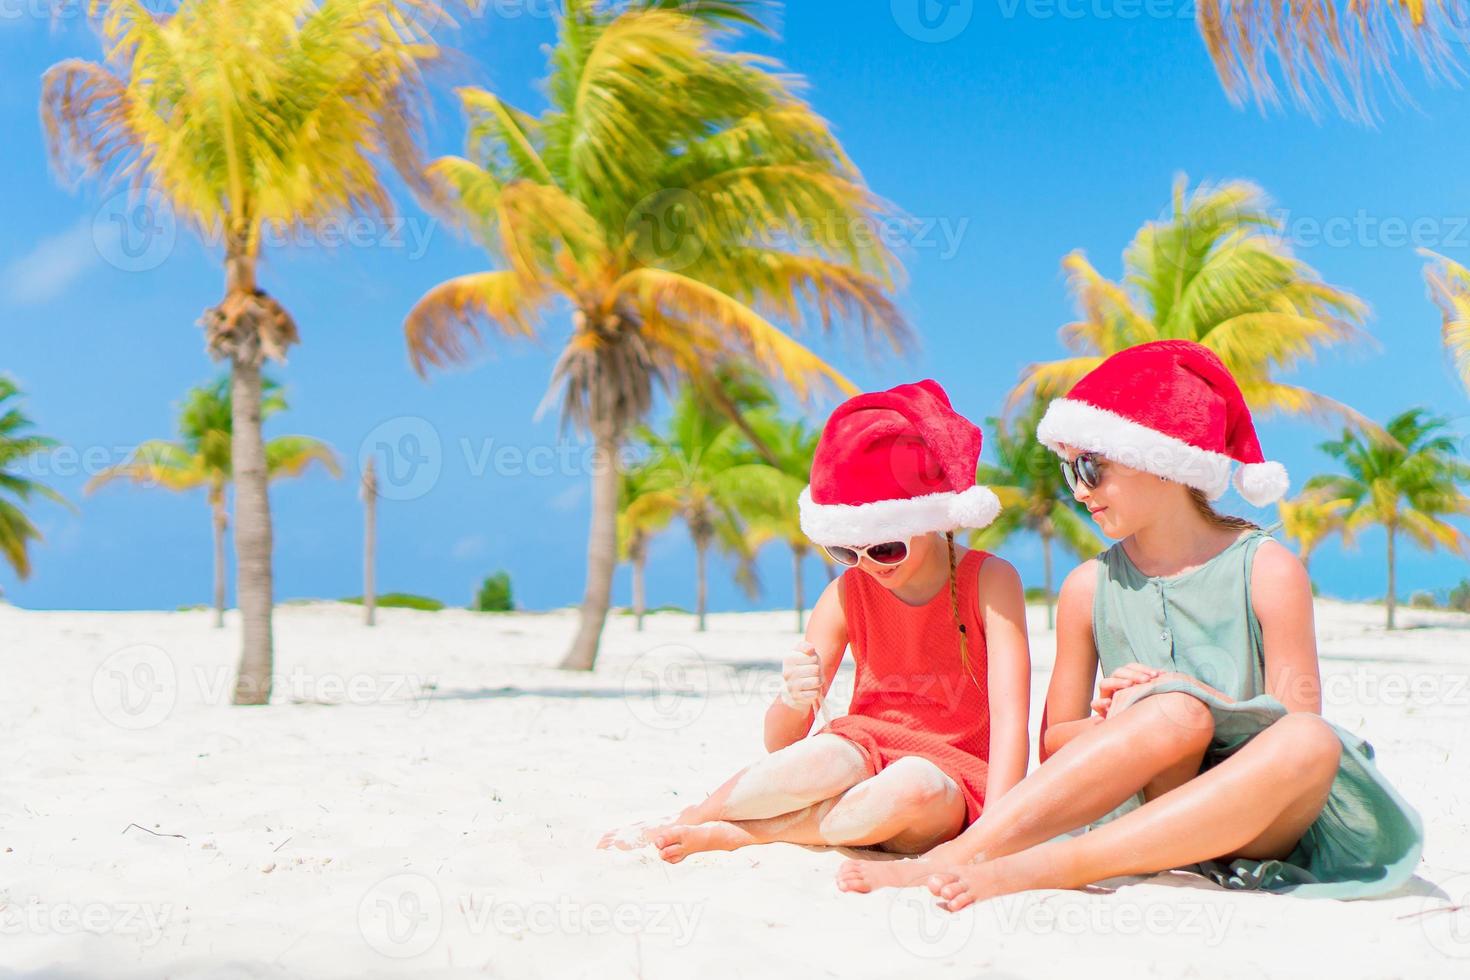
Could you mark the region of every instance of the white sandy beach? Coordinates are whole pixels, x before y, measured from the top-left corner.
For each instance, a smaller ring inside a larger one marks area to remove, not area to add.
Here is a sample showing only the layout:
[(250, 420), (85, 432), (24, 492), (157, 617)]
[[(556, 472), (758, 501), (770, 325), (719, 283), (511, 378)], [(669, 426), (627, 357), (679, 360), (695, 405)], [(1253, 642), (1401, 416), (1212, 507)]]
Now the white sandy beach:
[[(1470, 910), (1444, 911), (1470, 898), (1470, 617), (1402, 610), (1403, 631), (1385, 634), (1381, 607), (1320, 602), (1318, 625), (1330, 718), (1371, 739), (1382, 767), (1426, 820), (1425, 861), (1413, 885), (1389, 899), (1342, 904), (1225, 891), (1185, 874), (1118, 881), (1093, 892), (1044, 892), (989, 903), (956, 916), (932, 910), (927, 892), (842, 895), (832, 882), (843, 852), (776, 845), (664, 865), (649, 851), (597, 852), (592, 845), (609, 826), (675, 811), (761, 751), (760, 721), (793, 636), (790, 612), (714, 616), (704, 636), (685, 615), (650, 616), (646, 633), (614, 615), (594, 675), (552, 669), (572, 631), (575, 615), (381, 611), (378, 628), (362, 627), (359, 608), (335, 604), (282, 606), (277, 615), (277, 693), (269, 708), (227, 706), (238, 641), (234, 625), (214, 631), (207, 612), (31, 612), (0, 605), (2, 776), (0, 786), (0, 977), (562, 977), (615, 978), (838, 977), (1464, 977), (1470, 974)], [(1053, 651), (1042, 608), (1032, 608), (1033, 702), (1040, 703)], [(835, 708), (851, 690), (845, 671)]]

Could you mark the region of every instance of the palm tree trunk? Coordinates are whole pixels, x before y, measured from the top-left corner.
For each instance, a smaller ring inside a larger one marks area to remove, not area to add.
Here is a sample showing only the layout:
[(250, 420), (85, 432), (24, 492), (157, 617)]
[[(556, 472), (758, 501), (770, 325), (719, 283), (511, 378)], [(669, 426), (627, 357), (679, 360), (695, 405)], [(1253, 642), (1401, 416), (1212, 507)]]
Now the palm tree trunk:
[(261, 427), (261, 376), (258, 335), (244, 338), (232, 357), (232, 465), (235, 488), (235, 511), (234, 532), (237, 570), (236, 583), (242, 630), (242, 654), (233, 700), (237, 706), (269, 703), (273, 662), (272, 621), (272, 532), (265, 455)]
[(225, 537), (228, 521), (222, 489), (217, 492), (211, 491), (211, 501), (213, 533), (213, 584), (214, 628), (224, 627), (224, 613), (226, 590)]
[(1055, 598), (1053, 588), (1053, 567), (1051, 546), (1052, 542), (1052, 534), (1043, 532), (1042, 536), (1044, 573), (1044, 589), (1046, 594), (1047, 626), (1048, 630), (1053, 630), (1055, 626)]
[(701, 536), (695, 538), (696, 562), (696, 598), (697, 630), (704, 633), (707, 627), (706, 620), (707, 594), (707, 554), (709, 542)]
[(1388, 591), (1387, 598), (1387, 630), (1395, 630), (1396, 586), (1395, 549), (1395, 527), (1390, 524), (1387, 528)]
[(644, 619), (646, 611), (645, 584), (645, 575), (646, 555), (640, 552), (636, 554), (632, 562), (633, 592), (633, 602), (636, 621), (636, 630), (640, 632), (644, 630)]
[(804, 586), (802, 578), (802, 569), (804, 553), (804, 549), (793, 545), (792, 551), (793, 561), (794, 591), (794, 599), (796, 619), (796, 631), (800, 633), (804, 632)]
[(580, 612), (579, 628), (572, 645), (560, 664), (563, 669), (591, 670), (595, 663), (602, 631), (608, 610), (613, 576), (617, 561), (617, 513), (619, 498), (618, 454), (620, 434), (601, 424), (594, 431), (595, 461), (592, 483), (592, 510), (588, 546), (586, 586)]
[(364, 506), (364, 534), (363, 595), (364, 621), (367, 626), (375, 625), (376, 598), (375, 591), (376, 510), (377, 484), (373, 460), (370, 456), (364, 469), (361, 489)]

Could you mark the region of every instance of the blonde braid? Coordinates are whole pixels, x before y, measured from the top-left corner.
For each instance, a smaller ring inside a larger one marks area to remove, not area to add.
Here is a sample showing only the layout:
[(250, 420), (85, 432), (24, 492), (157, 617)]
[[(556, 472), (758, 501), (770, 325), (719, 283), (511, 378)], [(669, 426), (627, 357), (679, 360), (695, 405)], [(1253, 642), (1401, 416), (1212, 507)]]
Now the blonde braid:
[(979, 687), (979, 683), (972, 670), (969, 655), (967, 629), (960, 615), (957, 585), (957, 565), (953, 531), (948, 531), (946, 536), (949, 564), (949, 586), (952, 616), (959, 632), (962, 667), (966, 675)]

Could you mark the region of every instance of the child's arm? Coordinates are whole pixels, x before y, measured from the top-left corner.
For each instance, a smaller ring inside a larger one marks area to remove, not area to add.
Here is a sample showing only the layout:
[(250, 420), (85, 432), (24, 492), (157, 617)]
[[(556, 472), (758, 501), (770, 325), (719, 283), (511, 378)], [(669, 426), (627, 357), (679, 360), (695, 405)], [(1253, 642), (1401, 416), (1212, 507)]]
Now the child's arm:
[[(826, 587), (810, 614), (804, 641), (814, 648), (819, 666), (819, 685), (821, 700), (826, 698), (848, 642), (848, 638), (840, 592), (840, 576)], [(764, 741), (768, 752), (774, 752), (804, 738), (810, 730), (816, 710), (815, 702), (795, 708), (779, 695), (767, 711), (764, 727)]]
[(1315, 636), (1314, 613), (1310, 579), (1300, 560), (1286, 547), (1275, 541), (1265, 541), (1257, 550), (1253, 563), (1251, 585), (1253, 607), (1262, 628), (1265, 653), (1266, 690), (1290, 711), (1321, 712), (1321, 684)]
[(1046, 701), (1045, 726), (1041, 734), (1040, 757), (1043, 762), (1073, 738), (1102, 721), (1102, 715), (1091, 715), (1092, 699), (1098, 666), (1098, 657), (1092, 631), (1092, 606), (1097, 573), (1097, 562), (1094, 558), (1073, 570), (1063, 583), (1058, 600), (1056, 620), (1056, 656)]
[(1029, 757), (1030, 662), (1023, 589), (1020, 578), (1012, 565), (993, 555), (985, 558), (978, 575), (978, 603), (985, 634), (990, 721), (990, 742), (986, 802), (998, 799), (1025, 776)]

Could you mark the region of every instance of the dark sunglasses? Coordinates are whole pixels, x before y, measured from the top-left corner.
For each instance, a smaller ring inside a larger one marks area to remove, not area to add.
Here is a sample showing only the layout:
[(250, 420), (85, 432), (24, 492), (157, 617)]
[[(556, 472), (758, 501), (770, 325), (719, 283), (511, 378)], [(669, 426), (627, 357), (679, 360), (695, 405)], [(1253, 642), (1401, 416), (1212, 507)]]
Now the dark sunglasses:
[(1101, 457), (1091, 453), (1082, 453), (1070, 461), (1062, 460), (1061, 468), (1069, 488), (1074, 492), (1081, 486), (1091, 490), (1096, 488), (1103, 478), (1105, 462)]
[(887, 566), (895, 566), (905, 561), (909, 553), (909, 545), (907, 541), (892, 541), (861, 547), (835, 546), (824, 546), (824, 550), (835, 562), (848, 567), (856, 566), (864, 555), (877, 564)]

